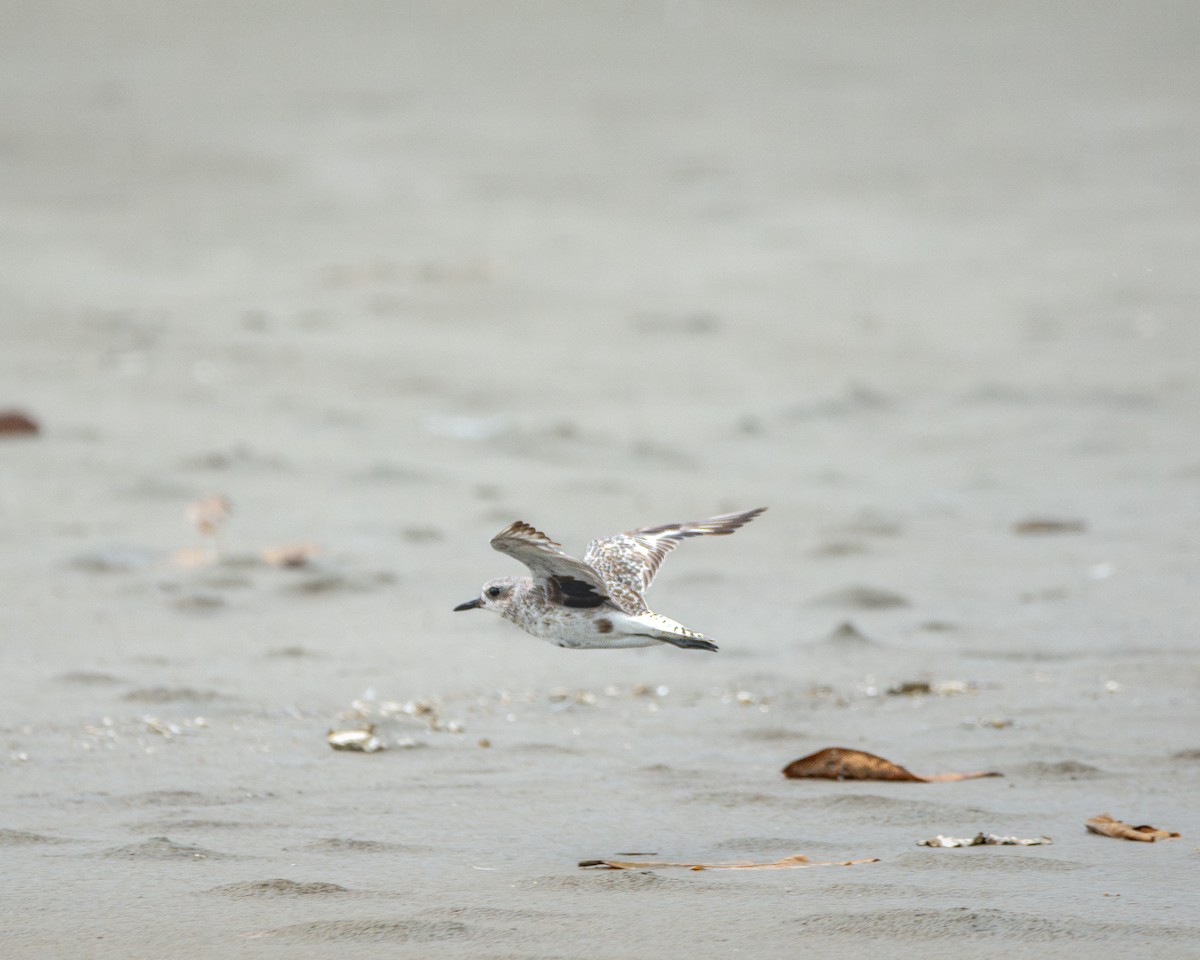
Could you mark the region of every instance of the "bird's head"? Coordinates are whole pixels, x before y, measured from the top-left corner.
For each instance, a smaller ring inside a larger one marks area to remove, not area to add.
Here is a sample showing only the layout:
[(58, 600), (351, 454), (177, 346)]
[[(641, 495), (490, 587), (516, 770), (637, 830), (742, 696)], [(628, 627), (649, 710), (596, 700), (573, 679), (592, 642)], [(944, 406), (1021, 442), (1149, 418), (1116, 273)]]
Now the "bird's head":
[(474, 609), (489, 609), (501, 614), (513, 598), (516, 587), (520, 578), (514, 577), (502, 577), (490, 580), (484, 584), (479, 597), (456, 606), (453, 610), (458, 611)]

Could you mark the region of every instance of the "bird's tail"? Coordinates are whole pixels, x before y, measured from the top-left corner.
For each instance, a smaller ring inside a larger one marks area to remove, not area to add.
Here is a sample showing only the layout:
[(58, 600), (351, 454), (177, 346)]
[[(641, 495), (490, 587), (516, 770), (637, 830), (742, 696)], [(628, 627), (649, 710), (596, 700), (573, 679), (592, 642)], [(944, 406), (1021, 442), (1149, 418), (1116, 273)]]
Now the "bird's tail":
[(685, 649), (697, 649), (715, 652), (719, 649), (716, 644), (701, 634), (690, 630), (677, 622), (659, 614), (648, 612), (629, 619), (638, 627), (636, 635), (645, 636)]

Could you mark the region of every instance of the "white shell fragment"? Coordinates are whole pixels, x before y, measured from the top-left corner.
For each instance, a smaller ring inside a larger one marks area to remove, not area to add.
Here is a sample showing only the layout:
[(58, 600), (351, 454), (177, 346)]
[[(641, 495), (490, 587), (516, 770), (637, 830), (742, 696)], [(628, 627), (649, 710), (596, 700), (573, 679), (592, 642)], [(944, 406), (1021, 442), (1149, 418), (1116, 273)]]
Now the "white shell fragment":
[(985, 834), (981, 832), (969, 838), (956, 838), (939, 835), (931, 839), (917, 841), (917, 845), (950, 848), (986, 845), (1014, 845), (1027, 846), (1052, 844), (1052, 839), (1046, 836), (1024, 839), (1013, 836), (1004, 836), (993, 834)]
[(327, 735), (327, 741), (331, 748), (338, 750), (372, 753), (384, 749), (384, 744), (374, 733), (374, 726), (372, 725), (364, 729), (330, 730)]
[(428, 732), (462, 734), (465, 728), (462, 721), (443, 717), (441, 703), (435, 700), (418, 700), (406, 702), (378, 700), (373, 690), (367, 690), (362, 697), (353, 701), (349, 709), (336, 714), (326, 739), (332, 749), (371, 753), (379, 751), (418, 748), (426, 745), (418, 735)]

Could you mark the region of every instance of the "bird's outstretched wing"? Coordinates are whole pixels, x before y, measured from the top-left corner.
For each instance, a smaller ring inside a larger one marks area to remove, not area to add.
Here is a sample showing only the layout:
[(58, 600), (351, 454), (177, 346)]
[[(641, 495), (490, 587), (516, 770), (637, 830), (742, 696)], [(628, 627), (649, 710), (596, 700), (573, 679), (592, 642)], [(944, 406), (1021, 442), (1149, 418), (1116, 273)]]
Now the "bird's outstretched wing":
[(591, 541), (584, 555), (584, 562), (601, 577), (610, 597), (625, 611), (635, 615), (649, 611), (643, 597), (665, 557), (683, 540), (698, 536), (731, 534), (767, 509), (758, 508), (753, 510), (714, 517), (707, 520), (667, 524), (639, 529)]
[(544, 534), (523, 521), (516, 521), (492, 538), (491, 545), (494, 549), (513, 557), (528, 567), (535, 579), (546, 585), (549, 597), (569, 607), (596, 607), (610, 599), (605, 582), (599, 574), (585, 563), (569, 556), (559, 549), (560, 545)]

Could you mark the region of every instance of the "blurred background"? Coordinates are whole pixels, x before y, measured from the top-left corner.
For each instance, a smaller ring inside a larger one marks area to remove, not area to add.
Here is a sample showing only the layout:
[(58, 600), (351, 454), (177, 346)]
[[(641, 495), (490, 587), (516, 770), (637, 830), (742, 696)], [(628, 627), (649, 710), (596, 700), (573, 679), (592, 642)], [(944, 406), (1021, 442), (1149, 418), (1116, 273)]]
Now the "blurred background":
[[(865, 937), (922, 960), (989, 939), (1077, 958), (1084, 942), (1194, 945), (1194, 840), (1132, 845), (1085, 834), (1083, 820), (1101, 811), (1195, 836), (1200, 485), (1200, 5), (1169, 0), (602, 2), (8, 0), (0, 5), (0, 414), (0, 463), (0, 840), (9, 870), (5, 956), (164, 956), (185, 942), (206, 956), (378, 956), (378, 944), (445, 956), (670, 956), (685, 937), (792, 958), (799, 933), (858, 957)], [(717, 639), (722, 651), (562, 651), (481, 613), (451, 613), (489, 578), (520, 570), (487, 540), (519, 517), (578, 552), (593, 535), (761, 506), (770, 509), (735, 536), (690, 542), (668, 561), (649, 598), (655, 609)], [(676, 860), (881, 857), (882, 863), (790, 879), (580, 875), (578, 860), (648, 850)], [(784, 781), (783, 764), (833, 744), (858, 745), (923, 773), (989, 769), (1007, 774), (956, 786)], [(980, 831), (1054, 836), (1056, 846), (973, 852), (917, 850), (919, 838)], [(372, 757), (330, 749), (325, 735), (384, 736), (383, 717), (403, 732)]]

